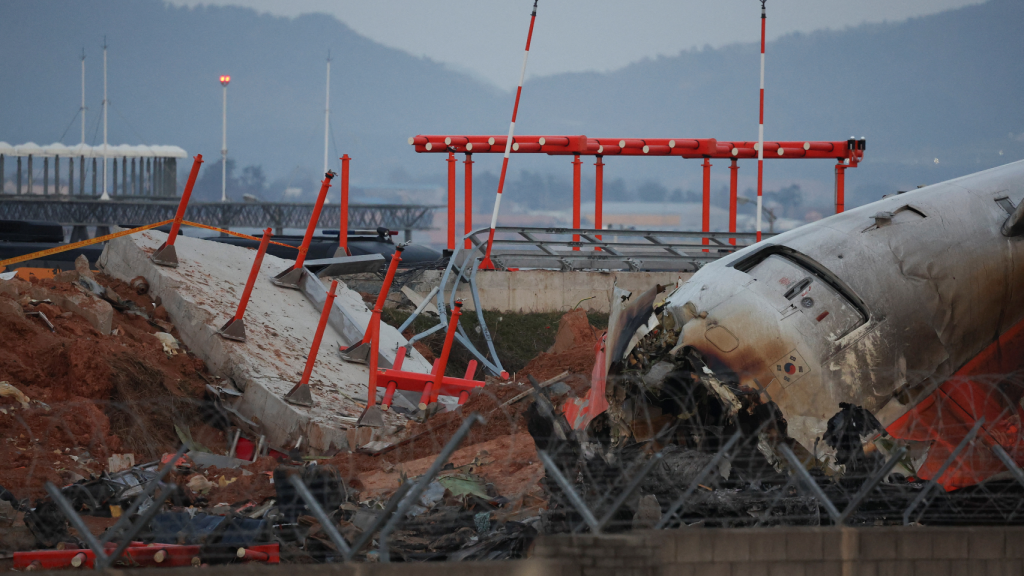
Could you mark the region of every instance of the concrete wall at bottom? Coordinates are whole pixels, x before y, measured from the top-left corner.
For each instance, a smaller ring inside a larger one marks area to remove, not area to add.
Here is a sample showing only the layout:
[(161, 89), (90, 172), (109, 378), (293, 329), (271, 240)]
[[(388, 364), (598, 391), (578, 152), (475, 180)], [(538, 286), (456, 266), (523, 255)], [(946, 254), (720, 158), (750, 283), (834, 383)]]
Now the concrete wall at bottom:
[(608, 576), (622, 574), (734, 575), (741, 574), (829, 576), (892, 574), (897, 575), (1008, 574), (1021, 575), (1024, 561), (1024, 526), (1006, 527), (892, 527), (848, 528), (828, 527), (739, 529), (693, 529), (637, 532), (620, 535), (561, 535), (538, 538), (533, 547), (533, 559), (564, 562), (563, 574), (568, 571), (577, 576)]

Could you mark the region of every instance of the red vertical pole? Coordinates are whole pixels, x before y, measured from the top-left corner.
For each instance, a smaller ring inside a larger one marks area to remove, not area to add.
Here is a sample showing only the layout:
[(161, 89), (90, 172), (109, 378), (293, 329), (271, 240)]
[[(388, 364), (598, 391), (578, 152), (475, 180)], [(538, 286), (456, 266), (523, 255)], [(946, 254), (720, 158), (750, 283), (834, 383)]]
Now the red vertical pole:
[[(730, 168), (730, 184), (729, 233), (736, 233), (737, 205), (738, 173), (738, 162), (736, 158), (732, 158)], [(733, 236), (729, 241), (731, 245), (736, 245), (736, 240)]]
[[(601, 155), (597, 155), (595, 165), (595, 209), (594, 228), (599, 230), (603, 229), (603, 170), (604, 166)], [(599, 240), (604, 237), (598, 233), (597, 237)], [(596, 251), (601, 248), (595, 248)]]
[(369, 368), (369, 373), (367, 403), (367, 409), (376, 405), (376, 398), (378, 371), (379, 350), (380, 318), (381, 309), (376, 306), (371, 316), (371, 322), (367, 329), (366, 336), (370, 338), (371, 348), (368, 360)]
[(263, 258), (267, 250), (273, 230), (269, 227), (264, 230), (255, 260), (254, 260), (250, 274), (243, 292), (242, 297), (235, 315), (235, 320), (242, 320), (248, 302), (262, 263)]
[[(705, 156), (703, 166), (703, 192), (702, 215), (702, 232), (710, 232), (710, 169), (712, 165), (709, 160), (709, 156)], [(702, 240), (702, 245), (709, 245), (709, 238), (705, 236)], [(706, 252), (709, 250), (703, 250)]]
[(398, 267), (404, 247), (398, 246), (393, 254), (390, 262), (382, 285), (374, 306), (370, 322), (364, 334), (364, 338), (362, 343), (370, 343), (372, 336), (371, 331), (375, 326), (379, 325), (379, 316), (382, 312), (383, 306), (386, 301)]
[[(165, 266), (177, 267), (179, 263), (176, 254), (174, 244), (182, 222), (202, 160), (202, 154), (196, 154), (190, 174), (185, 187), (169, 234), (166, 241), (152, 254), (151, 259), (154, 263)], [(19, 172), (19, 188), (20, 186), (20, 170)], [(19, 159), (19, 171), (20, 169), (20, 157)], [(31, 169), (29, 176), (31, 180)]]
[[(581, 162), (579, 154), (574, 154), (573, 167), (573, 228), (578, 230), (581, 226)], [(573, 234), (573, 242), (580, 242), (580, 234)], [(573, 248), (574, 252), (580, 250), (578, 246)]]
[(341, 158), (342, 165), (341, 182), (340, 222), (339, 237), (339, 246), (344, 250), (346, 254), (350, 254), (347, 244), (348, 220), (349, 196), (349, 167), (350, 157), (345, 153)]
[[(467, 236), (472, 232), (472, 191), (473, 181), (472, 168), (473, 162), (471, 153), (466, 153), (465, 158), (465, 181), (464, 185), (465, 189), (465, 203), (464, 229)], [(466, 249), (471, 249), (472, 245), (470, 240), (466, 237), (464, 247)]]
[(761, 0), (762, 5), (761, 26), (760, 61), (759, 119), (758, 150), (757, 192), (756, 213), (756, 241), (761, 242), (762, 232), (761, 228), (762, 220), (763, 169), (764, 127), (764, 87), (765, 65), (765, 43), (766, 17), (765, 0)]
[(461, 308), (463, 304), (461, 300), (456, 300), (449, 323), (441, 354), (437, 362), (434, 367), (433, 375), (433, 382), (425, 388), (421, 397), (419, 407), (422, 411), (427, 408), (428, 403), (433, 402), (437, 402), (437, 399), (445, 373), (446, 368), (461, 313)]
[(845, 185), (845, 171), (846, 167), (843, 163), (838, 163), (835, 168), (835, 193), (836, 213), (842, 213), (845, 208), (845, 193), (844, 189)]
[(313, 366), (317, 357), (318, 351), (326, 326), (330, 313), (333, 302), (336, 297), (336, 293), (338, 281), (333, 280), (324, 305), (302, 376), (298, 384), (293, 391), (299, 387), (308, 384)]
[(166, 242), (167, 247), (173, 245), (180, 228), (190, 197), (200, 166), (203, 161), (201, 153), (194, 156), (194, 161), (185, 187), (172, 225), (171, 230)]
[(313, 234), (317, 226), (324, 202), (332, 180), (335, 175), (332, 171), (328, 171), (325, 176), (315, 205), (294, 265), (292, 270), (298, 270), (302, 268)]
[(448, 206), (447, 249), (453, 252), (455, 243), (456, 211), (456, 160), (453, 152), (449, 152), (448, 159)]

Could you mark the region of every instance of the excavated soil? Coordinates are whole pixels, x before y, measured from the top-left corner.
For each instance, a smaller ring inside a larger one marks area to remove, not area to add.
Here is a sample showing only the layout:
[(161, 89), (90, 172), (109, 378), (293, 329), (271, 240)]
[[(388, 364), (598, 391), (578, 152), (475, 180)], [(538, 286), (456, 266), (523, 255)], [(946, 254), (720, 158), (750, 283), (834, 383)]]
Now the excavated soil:
[[(436, 414), (424, 423), (410, 422), (404, 440), (376, 455), (353, 453), (341, 454), (329, 460), (356, 489), (369, 491), (371, 495), (392, 490), (399, 485), (395, 479), (402, 470), (411, 477), (425, 470), (459, 427), (467, 415), (477, 411), (487, 422), (473, 427), (450, 462), (460, 467), (482, 449), (490, 453), (488, 466), (478, 470), (506, 496), (525, 494), (536, 482), (532, 473), (526, 474), (519, 472), (526, 467), (537, 471), (536, 448), (527, 430), (524, 413), (532, 401), (530, 394), (512, 403), (506, 402), (533, 389), (528, 379), (530, 375), (541, 382), (568, 372), (562, 380), (570, 386), (572, 395), (583, 395), (587, 393), (595, 360), (595, 344), (603, 332), (591, 326), (584, 311), (578, 310), (564, 315), (560, 320), (554, 346), (532, 359), (511, 383), (493, 381), (473, 392), (467, 402), (458, 410)], [(529, 478), (528, 486), (516, 486)], [(483, 448), (487, 446), (504, 447), (496, 450)]]
[[(178, 354), (168, 355), (153, 334), (164, 330), (136, 312), (114, 310), (111, 335), (103, 335), (81, 316), (48, 303), (33, 304), (24, 294), (16, 299), (0, 293), (0, 381), (7, 381), (31, 400), (26, 408), (13, 396), (0, 397), (0, 427), (8, 432), (0, 445), (0, 484), (19, 498), (42, 496), (46, 480), (60, 485), (101, 472), (112, 454), (133, 453), (137, 464), (153, 460), (179, 446), (173, 423), (198, 424), (199, 403), (209, 376), (202, 361), (182, 349)], [(125, 283), (97, 274), (96, 280), (145, 311), (159, 310), (147, 295), (139, 295)], [(75, 284), (49, 279), (32, 281), (32, 287), (45, 289), (50, 294), (84, 294)], [(54, 326), (53, 333), (39, 317), (23, 316), (22, 312), (41, 311)]]
[[(134, 453), (136, 463), (154, 460), (179, 446), (175, 425), (190, 428), (193, 440), (217, 453), (226, 453), (228, 440), (221, 429), (204, 424), (202, 398), (205, 384), (214, 382), (201, 361), (184, 350), (169, 356), (153, 333), (169, 330), (177, 335), (162, 307), (124, 282), (97, 274), (98, 282), (137, 307), (134, 311), (115, 309), (112, 335), (102, 336), (86, 319), (47, 303), (30, 304), (0, 293), (0, 377), (32, 399), (25, 408), (13, 397), (0, 397), (0, 425), (10, 432), (0, 446), (0, 461), (10, 463), (0, 469), (0, 484), (20, 498), (42, 497), (46, 480), (62, 486), (80, 477), (100, 474), (112, 454)], [(474, 426), (450, 461), (452, 465), (482, 476), (501, 494), (511, 498), (537, 492), (537, 480), (543, 475), (523, 414), (533, 399), (530, 393), (510, 404), (512, 399), (532, 390), (528, 376), (544, 381), (568, 371), (562, 380), (571, 386), (570, 396), (587, 393), (600, 330), (594, 328), (581, 310), (562, 316), (552, 348), (529, 361), (511, 383), (494, 380), (472, 393), (466, 404), (456, 411), (438, 413), (423, 423), (409, 421), (401, 442), (377, 454), (343, 453), (321, 463), (335, 465), (349, 484), (367, 498), (385, 494), (397, 487), (400, 476), (416, 476), (425, 470), (471, 412), (480, 413), (488, 422)], [(265, 457), (241, 469), (210, 469), (172, 476), (182, 486), (199, 473), (213, 485), (201, 495), (209, 504), (258, 502), (275, 496), (271, 473), (279, 464), (274, 457)], [(65, 294), (82, 293), (76, 285), (51, 279), (33, 281), (33, 286)], [(24, 311), (41, 311), (55, 324), (53, 333), (38, 319), (17, 313), (18, 306)], [(424, 356), (441, 352), (421, 344)]]

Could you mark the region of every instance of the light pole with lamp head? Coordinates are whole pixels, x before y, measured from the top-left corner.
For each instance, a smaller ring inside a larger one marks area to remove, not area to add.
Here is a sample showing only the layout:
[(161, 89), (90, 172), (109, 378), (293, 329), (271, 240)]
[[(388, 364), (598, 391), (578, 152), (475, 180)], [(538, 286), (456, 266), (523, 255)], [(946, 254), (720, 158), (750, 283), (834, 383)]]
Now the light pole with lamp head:
[(220, 82), (223, 88), (222, 127), (222, 195), (221, 202), (227, 202), (226, 191), (226, 163), (227, 157), (226, 134), (226, 121), (227, 99), (227, 88), (231, 79), (230, 75), (220, 75)]

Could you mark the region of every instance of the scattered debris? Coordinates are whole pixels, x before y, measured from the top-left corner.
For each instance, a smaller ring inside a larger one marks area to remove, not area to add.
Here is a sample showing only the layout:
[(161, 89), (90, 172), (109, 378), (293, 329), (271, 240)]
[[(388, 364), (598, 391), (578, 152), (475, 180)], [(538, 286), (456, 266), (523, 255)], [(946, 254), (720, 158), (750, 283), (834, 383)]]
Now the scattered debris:
[(0, 397), (13, 397), (21, 404), (22, 408), (29, 408), (29, 397), (25, 395), (22, 391), (15, 387), (7, 381), (0, 381)]

